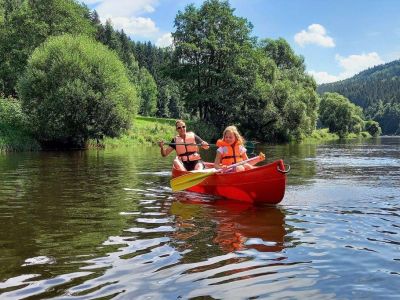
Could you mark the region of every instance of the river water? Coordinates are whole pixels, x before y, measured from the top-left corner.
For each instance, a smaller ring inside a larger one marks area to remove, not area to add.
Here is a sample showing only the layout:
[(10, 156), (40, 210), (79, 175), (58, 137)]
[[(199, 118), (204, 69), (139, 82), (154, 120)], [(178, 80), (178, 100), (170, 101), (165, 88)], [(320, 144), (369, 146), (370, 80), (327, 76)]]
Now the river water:
[[(0, 154), (0, 299), (111, 299), (282, 299), (400, 299), (400, 137), (383, 137), (378, 139), (314, 144), (258, 146), (256, 151), (266, 152), (268, 162), (282, 157), (291, 166), (284, 200), (276, 207), (258, 207), (186, 192), (172, 193), (169, 184), (172, 157), (160, 158), (158, 147), (143, 147), (75, 152), (52, 152)], [(202, 154), (212, 160), (213, 150)]]

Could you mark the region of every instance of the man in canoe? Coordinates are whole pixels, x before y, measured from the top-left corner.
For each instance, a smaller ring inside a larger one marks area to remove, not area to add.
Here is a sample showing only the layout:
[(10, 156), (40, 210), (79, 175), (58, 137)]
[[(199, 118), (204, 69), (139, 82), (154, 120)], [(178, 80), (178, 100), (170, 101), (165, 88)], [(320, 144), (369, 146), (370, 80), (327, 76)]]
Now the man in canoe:
[[(245, 142), (243, 138), (236, 127), (237, 126), (228, 126), (223, 133), (223, 138), (217, 141), (217, 147), (218, 147), (214, 165), (216, 169), (226, 168), (231, 165), (238, 163), (242, 161), (248, 160), (247, 150), (244, 146)], [(254, 168), (253, 165), (265, 159), (265, 154), (260, 154), (258, 159), (252, 161), (236, 167), (234, 171), (241, 171), (248, 170)]]
[(186, 132), (186, 123), (182, 120), (176, 120), (176, 128), (178, 135), (173, 138), (169, 144), (167, 148), (164, 148), (164, 142), (159, 140), (158, 144), (161, 150), (161, 155), (164, 157), (168, 156), (174, 149), (178, 155), (174, 160), (174, 167), (180, 170), (192, 171), (193, 170), (201, 170), (205, 168), (204, 164), (199, 153), (198, 144), (204, 149), (209, 149), (209, 144), (203, 140), (193, 132)]

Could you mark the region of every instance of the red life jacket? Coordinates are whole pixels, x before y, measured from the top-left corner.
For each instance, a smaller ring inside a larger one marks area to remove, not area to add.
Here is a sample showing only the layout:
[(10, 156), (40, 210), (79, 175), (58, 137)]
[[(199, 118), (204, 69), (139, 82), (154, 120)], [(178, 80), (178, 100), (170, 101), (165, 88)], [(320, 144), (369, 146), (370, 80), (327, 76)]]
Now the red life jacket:
[(221, 164), (224, 165), (230, 165), (238, 162), (243, 161), (243, 159), (240, 153), (240, 147), (242, 144), (238, 141), (231, 145), (222, 140), (218, 140), (216, 144), (219, 147), (224, 147), (227, 151), (223, 153), (221, 153)]
[(181, 138), (179, 135), (174, 138), (175, 139), (175, 143), (180, 144), (194, 144), (192, 145), (176, 145), (175, 149), (177, 153), (178, 158), (183, 161), (195, 161), (201, 159), (201, 157), (199, 153), (198, 152), (199, 150), (196, 144), (195, 138), (195, 134), (192, 132), (187, 132), (185, 136), (185, 138)]

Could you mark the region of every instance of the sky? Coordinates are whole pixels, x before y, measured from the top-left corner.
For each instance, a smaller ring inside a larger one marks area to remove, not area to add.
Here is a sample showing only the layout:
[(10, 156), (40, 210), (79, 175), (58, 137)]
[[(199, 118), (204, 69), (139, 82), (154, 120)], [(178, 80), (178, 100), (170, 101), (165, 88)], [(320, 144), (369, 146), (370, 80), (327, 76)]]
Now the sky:
[[(332, 82), (348, 78), (368, 68), (395, 60), (400, 59), (400, 0), (229, 0), (231, 7), (235, 9), (234, 15), (245, 18), (253, 24), (252, 36), (256, 36), (260, 39), (269, 38), (276, 39), (282, 37), (290, 44), (295, 53), (304, 57), (307, 72), (313, 76), (318, 84)], [(175, 31), (174, 20), (178, 11), (184, 11), (186, 6), (193, 3), (198, 8), (204, 1), (195, 0), (83, 0), (90, 9), (96, 9), (103, 23), (109, 18), (115, 29), (122, 30), (134, 41), (150, 41), (160, 47), (170, 46), (172, 42), (171, 33)]]

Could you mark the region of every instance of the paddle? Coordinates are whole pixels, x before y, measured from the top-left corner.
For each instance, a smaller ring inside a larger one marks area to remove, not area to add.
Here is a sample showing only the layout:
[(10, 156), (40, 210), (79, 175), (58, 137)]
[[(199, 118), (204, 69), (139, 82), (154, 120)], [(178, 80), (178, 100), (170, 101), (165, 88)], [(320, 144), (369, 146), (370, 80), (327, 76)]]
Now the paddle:
[(262, 160), (266, 156), (261, 152), (260, 155), (231, 165), (226, 168), (222, 169), (215, 169), (215, 168), (198, 171), (196, 171), (177, 177), (170, 180), (171, 187), (173, 191), (178, 191), (187, 189), (200, 183), (210, 176), (217, 173), (221, 172), (225, 172), (234, 168), (241, 165), (248, 163), (252, 161), (259, 160), (261, 156)]
[[(192, 147), (192, 145), (203, 146), (203, 145), (199, 143), (195, 144), (197, 143), (165, 143), (165, 144), (170, 146), (175, 145), (189, 145), (187, 146), (191, 145)], [(210, 146), (215, 146), (215, 144), (207, 144)]]

